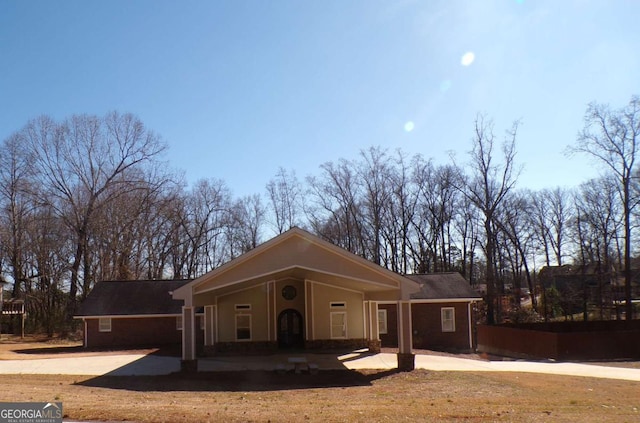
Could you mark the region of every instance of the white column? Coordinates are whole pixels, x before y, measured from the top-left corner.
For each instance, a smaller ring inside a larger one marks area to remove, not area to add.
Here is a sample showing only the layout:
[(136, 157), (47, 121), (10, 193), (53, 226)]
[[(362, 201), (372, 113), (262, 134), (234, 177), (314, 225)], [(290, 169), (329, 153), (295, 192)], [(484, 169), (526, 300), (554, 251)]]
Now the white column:
[(182, 337), (182, 361), (195, 360), (196, 358), (195, 335), (195, 307), (182, 306), (182, 320), (183, 324)]
[(411, 305), (410, 301), (398, 301), (397, 306), (398, 341), (399, 353), (404, 354), (412, 354), (412, 328)]
[(368, 340), (370, 339), (370, 323), (369, 308), (368, 301), (363, 301), (362, 309), (363, 311), (363, 322), (364, 338)]
[(378, 302), (374, 301), (369, 301), (369, 311), (370, 325), (369, 340), (380, 340), (379, 333), (378, 309)]
[(215, 306), (211, 305), (204, 307), (204, 346), (213, 346), (215, 343), (216, 321)]
[(412, 351), (412, 337), (413, 339), (412, 328), (411, 303), (410, 301), (398, 301), (397, 305), (398, 313), (398, 337), (399, 351), (397, 355), (398, 365), (398, 370), (403, 371), (412, 371), (415, 367), (415, 357)]
[(472, 313), (472, 302), (468, 302), (468, 318), (469, 338), (469, 348), (472, 352), (473, 350), (473, 325), (472, 318), (473, 320)]

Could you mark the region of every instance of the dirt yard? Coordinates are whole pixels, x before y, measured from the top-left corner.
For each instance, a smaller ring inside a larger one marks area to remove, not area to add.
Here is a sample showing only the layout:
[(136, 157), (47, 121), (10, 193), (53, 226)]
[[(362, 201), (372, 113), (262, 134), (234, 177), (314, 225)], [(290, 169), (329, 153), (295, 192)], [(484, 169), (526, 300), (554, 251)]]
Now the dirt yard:
[[(149, 377), (92, 377), (36, 375), (0, 375), (0, 401), (62, 401), (66, 418), (78, 420), (149, 422), (291, 422), (295, 421), (334, 422), (459, 421), (598, 422), (625, 422), (640, 421), (640, 383), (613, 380), (514, 373), (478, 373), (417, 371), (406, 373), (391, 371), (324, 371), (317, 375), (276, 374), (269, 372), (234, 372), (191, 375), (183, 374)], [(12, 348), (4, 339), (0, 348), (0, 359), (14, 359), (17, 354), (37, 358), (78, 354), (99, 354), (104, 352), (80, 352), (75, 345), (62, 345), (49, 342), (14, 343)], [(28, 354), (28, 349), (40, 352)]]

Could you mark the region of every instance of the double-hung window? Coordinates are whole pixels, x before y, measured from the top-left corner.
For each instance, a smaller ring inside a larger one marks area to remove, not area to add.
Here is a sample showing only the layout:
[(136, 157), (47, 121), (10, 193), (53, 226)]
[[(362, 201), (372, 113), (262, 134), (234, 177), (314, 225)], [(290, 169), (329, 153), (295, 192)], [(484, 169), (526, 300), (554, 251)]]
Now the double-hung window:
[(455, 332), (455, 309), (452, 307), (442, 307), (441, 310), (441, 320), (442, 332)]
[(111, 332), (112, 330), (112, 325), (111, 318), (99, 318), (99, 332)]
[(251, 315), (247, 314), (235, 314), (236, 332), (236, 341), (251, 341)]

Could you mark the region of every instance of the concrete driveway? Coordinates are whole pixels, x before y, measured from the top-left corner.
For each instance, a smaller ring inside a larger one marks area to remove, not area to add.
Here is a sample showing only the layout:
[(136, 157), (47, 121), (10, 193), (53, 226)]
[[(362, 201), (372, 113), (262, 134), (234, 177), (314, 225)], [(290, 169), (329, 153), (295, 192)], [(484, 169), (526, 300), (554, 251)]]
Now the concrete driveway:
[(172, 357), (138, 354), (129, 354), (125, 355), (111, 355), (76, 357), (55, 358), (27, 360), (0, 360), (0, 374), (54, 374), (77, 375), (108, 375), (119, 376), (142, 375), (160, 375), (169, 374), (180, 370), (180, 358)]
[[(415, 358), (415, 368), (436, 371), (504, 372), (517, 372), (551, 374), (615, 379), (635, 381), (640, 381), (640, 369), (635, 369), (587, 364), (562, 362), (506, 361), (493, 361), (463, 358), (452, 356), (418, 354)], [(354, 352), (338, 356), (329, 354), (303, 354), (306, 358), (308, 363), (316, 363), (320, 370), (355, 369), (378, 369), (382, 370), (397, 368), (397, 354), (389, 353), (369, 354), (365, 352)], [(199, 371), (246, 370), (274, 370), (278, 363), (286, 364), (288, 355), (277, 354), (272, 356), (258, 357), (220, 357), (200, 359), (198, 365)]]
[[(84, 357), (73, 357), (27, 360), (0, 360), (0, 374), (50, 374), (127, 376), (132, 375), (163, 375), (180, 371), (180, 359), (176, 357), (136, 354), (127, 355), (111, 355)], [(538, 373), (640, 381), (640, 369), (636, 369), (564, 362), (502, 361), (489, 361), (437, 355), (416, 355), (416, 368), (435, 371), (508, 372)], [(309, 363), (316, 363), (320, 370), (341, 369), (393, 369), (397, 367), (396, 355), (392, 353), (369, 354), (365, 352), (356, 352), (340, 355), (326, 354), (303, 354)], [(289, 355), (277, 354), (278, 355), (242, 357), (220, 357), (200, 359), (198, 365), (199, 371), (215, 371), (274, 370), (279, 363), (286, 363)]]

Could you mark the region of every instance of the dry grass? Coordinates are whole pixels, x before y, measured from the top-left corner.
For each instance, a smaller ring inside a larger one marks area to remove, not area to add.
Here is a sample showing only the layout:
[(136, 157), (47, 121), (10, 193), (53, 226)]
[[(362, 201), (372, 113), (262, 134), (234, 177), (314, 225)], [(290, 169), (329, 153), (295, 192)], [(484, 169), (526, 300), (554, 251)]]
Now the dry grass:
[(380, 422), (440, 420), (497, 421), (526, 421), (627, 422), (640, 420), (640, 384), (636, 382), (570, 377), (508, 373), (488, 373), (438, 372), (416, 371), (408, 373), (335, 371), (316, 375), (281, 375), (265, 372), (221, 373), (151, 377), (83, 377), (38, 375), (0, 375), (0, 391), (5, 401), (62, 401), (66, 417), (74, 419), (149, 422), (287, 422), (298, 421), (321, 422)]
[[(346, 422), (446, 421), (615, 422), (640, 421), (640, 382), (516, 373), (477, 373), (416, 371), (408, 373), (365, 371), (324, 371), (317, 375), (276, 374), (269, 372), (233, 372), (190, 375), (184, 374), (150, 377), (94, 377), (35, 375), (0, 375), (1, 401), (62, 401), (66, 418), (78, 420), (157, 422), (314, 422)], [(79, 353), (75, 345), (34, 342), (8, 344), (4, 338), (0, 346), (0, 360), (20, 354), (35, 358), (70, 356)]]

